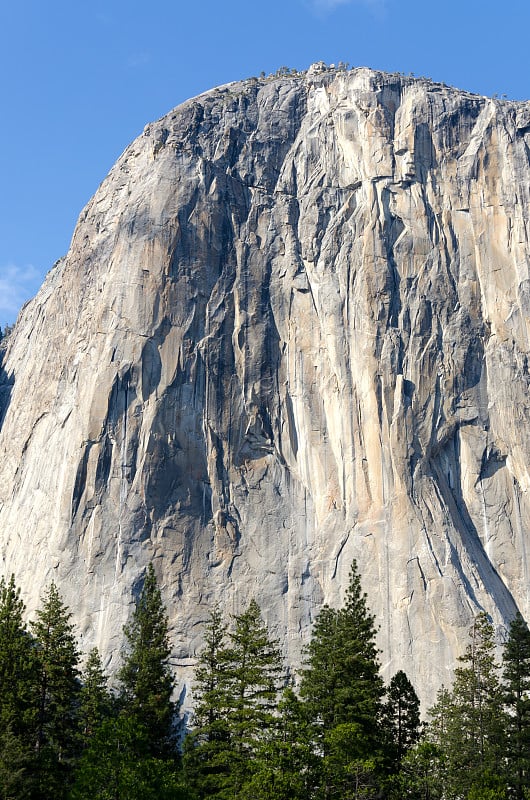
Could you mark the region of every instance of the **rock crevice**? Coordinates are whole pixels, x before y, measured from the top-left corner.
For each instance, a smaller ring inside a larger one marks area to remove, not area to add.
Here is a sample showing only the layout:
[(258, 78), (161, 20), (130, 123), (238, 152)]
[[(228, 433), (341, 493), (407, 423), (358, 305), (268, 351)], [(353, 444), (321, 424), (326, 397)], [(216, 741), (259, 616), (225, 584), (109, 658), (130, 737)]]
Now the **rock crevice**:
[(425, 81), (357, 69), (237, 83), (200, 95), (151, 125), (124, 153), (80, 217), (68, 255), (50, 273), (37, 297), (23, 310), (2, 361), (0, 380), (0, 564), (5, 573), (14, 571), (32, 610), (45, 584), (54, 576), (80, 625), (85, 647), (96, 644), (115, 662), (135, 583), (148, 562), (153, 560), (168, 604), (178, 660), (189, 664), (200, 645), (201, 625), (214, 601), (238, 613), (253, 595), (294, 664), (322, 602), (339, 603), (352, 559), (357, 558), (371, 606), (378, 618), (385, 671), (405, 669), (428, 701), (439, 684), (448, 683), (474, 614), (485, 608), (500, 629), (518, 608), (529, 618), (530, 600), (526, 549), (529, 521), (530, 406), (528, 390), (530, 251), (530, 104), (487, 99)]

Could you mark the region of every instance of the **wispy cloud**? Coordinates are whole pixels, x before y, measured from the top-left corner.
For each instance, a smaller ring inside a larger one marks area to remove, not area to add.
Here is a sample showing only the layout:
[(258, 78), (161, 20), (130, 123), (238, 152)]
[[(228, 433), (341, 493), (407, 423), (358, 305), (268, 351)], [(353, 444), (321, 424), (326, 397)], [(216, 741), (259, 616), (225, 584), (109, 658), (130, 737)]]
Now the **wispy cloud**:
[(100, 24), (104, 26), (109, 26), (113, 22), (113, 18), (106, 12), (102, 11), (97, 11), (95, 14), (95, 20)]
[(352, 6), (363, 6), (370, 9), (375, 13), (380, 13), (384, 10), (385, 4), (385, 0), (311, 0), (310, 6), (318, 13), (323, 14), (329, 13), (341, 6), (351, 5)]
[(150, 62), (151, 56), (149, 52), (145, 51), (141, 51), (130, 54), (127, 60), (127, 67), (132, 68), (136, 68), (144, 66)]
[(28, 265), (21, 267), (11, 263), (0, 267), (0, 324), (11, 323), (15, 320), (22, 305), (36, 293), (42, 281), (42, 275), (34, 266)]

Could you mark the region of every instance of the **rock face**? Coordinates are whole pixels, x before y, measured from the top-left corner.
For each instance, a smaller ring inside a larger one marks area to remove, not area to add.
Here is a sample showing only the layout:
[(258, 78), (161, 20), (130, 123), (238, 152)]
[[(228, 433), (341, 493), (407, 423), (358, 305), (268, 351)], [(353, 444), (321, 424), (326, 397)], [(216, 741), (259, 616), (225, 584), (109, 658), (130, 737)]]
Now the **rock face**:
[(473, 616), (484, 608), (501, 629), (517, 608), (529, 618), (530, 432), (530, 104), (491, 100), (421, 80), (359, 69), (232, 83), (191, 100), (152, 125), (126, 150), (80, 217), (68, 255), (53, 268), (36, 298), (25, 307), (7, 346), (0, 377), (0, 570), (15, 573), (31, 611), (52, 576), (73, 611), (86, 648), (97, 643), (116, 664), (122, 631), (147, 563), (153, 559), (167, 602), (182, 681), (188, 681), (210, 606), (219, 600), (227, 613), (240, 611), (255, 595), (273, 632), (283, 642), (290, 661), (296, 663), (321, 603), (340, 603), (352, 558), (357, 558), (372, 610), (377, 614), (385, 675), (404, 667), (428, 703), (440, 682), (448, 684)]

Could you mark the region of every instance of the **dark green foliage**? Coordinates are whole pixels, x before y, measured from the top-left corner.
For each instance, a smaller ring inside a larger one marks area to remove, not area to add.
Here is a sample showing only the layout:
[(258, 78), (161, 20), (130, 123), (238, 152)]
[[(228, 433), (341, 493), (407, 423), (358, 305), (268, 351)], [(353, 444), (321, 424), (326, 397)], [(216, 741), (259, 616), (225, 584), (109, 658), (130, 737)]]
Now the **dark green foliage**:
[(382, 732), (381, 727), (383, 683), (379, 673), (378, 651), (375, 642), (376, 631), (373, 617), (368, 611), (366, 595), (362, 593), (357, 566), (353, 563), (344, 607), (336, 611), (325, 605), (317, 619), (310, 644), (306, 649), (306, 660), (302, 675), (300, 691), (312, 729), (314, 752), (321, 753), (318, 781), (323, 788), (319, 797), (349, 796), (355, 786), (363, 786), (363, 795), (372, 793), (375, 764), (382, 757)]
[(206, 635), (206, 646), (200, 658), (195, 691), (198, 699), (195, 726), (186, 742), (184, 761), (186, 774), (201, 798), (216, 798), (229, 800), (246, 796), (244, 786), (258, 767), (258, 757), (263, 743), (271, 738), (277, 723), (276, 709), (281, 669), (280, 657), (275, 643), (271, 642), (257, 603), (253, 599), (246, 612), (234, 618), (234, 628), (228, 635), (218, 610), (213, 611)]
[(20, 598), (20, 591), (15, 585), (14, 575), (7, 584), (3, 578), (0, 581), (0, 730), (10, 729), (13, 735), (21, 734), (27, 736), (33, 724), (33, 696), (32, 691), (35, 680), (35, 650), (33, 641), (22, 618), (25, 610), (24, 604)]
[(80, 758), (72, 795), (72, 800), (164, 800), (183, 800), (191, 796), (183, 788), (177, 767), (178, 763), (174, 729), (176, 710), (171, 698), (173, 690), (173, 678), (169, 664), (170, 652), (167, 617), (152, 565), (148, 566), (142, 591), (131, 621), (124, 629), (128, 647), (119, 676), (121, 688), (118, 704), (113, 703), (106, 686), (106, 681), (97, 651), (92, 651), (87, 662), (82, 698), (81, 717), (85, 732), (85, 749)]
[(104, 674), (98, 649), (94, 647), (89, 654), (83, 675), (83, 683), (80, 695), (80, 731), (84, 745), (105, 719), (110, 716), (112, 709), (112, 698), (107, 688), (107, 680)]
[(195, 729), (196, 735), (206, 739), (218, 739), (218, 725), (224, 718), (227, 662), (226, 649), (226, 626), (223, 621), (220, 610), (217, 606), (211, 613), (209, 621), (205, 631), (205, 645), (200, 657), (195, 674), (194, 691), (197, 698), (194, 715)]
[(375, 628), (354, 563), (343, 609), (324, 607), (315, 624), (301, 676), (300, 698), (288, 687), (280, 698), (282, 668), (276, 643), (271, 641), (256, 601), (227, 628), (218, 609), (212, 612), (196, 674), (194, 728), (186, 739), (182, 775), (174, 737), (175, 707), (171, 700), (173, 681), (170, 669), (167, 617), (151, 565), (133, 616), (125, 631), (128, 647), (120, 675), (121, 687), (118, 702), (110, 695), (97, 649), (89, 653), (81, 687), (78, 670), (78, 655), (69, 614), (52, 583), (29, 635), (23, 621), (24, 607), (13, 579), (0, 581), (0, 800), (137, 800), (384, 800), (522, 800), (529, 796), (530, 634), (520, 614), (512, 622), (504, 651), (503, 685), (499, 682), (492, 627), (485, 614), (479, 614), (470, 632), (470, 643), (455, 672), (453, 689), (440, 691), (424, 736), (420, 740), (419, 701), (406, 675), (400, 671), (391, 680), (385, 701), (375, 642)]
[(476, 618), (470, 632), (471, 641), (460, 660), (462, 665), (455, 670), (455, 679), (452, 691), (443, 693), (437, 705), (431, 712), (432, 721), (430, 730), (433, 743), (441, 750), (444, 775), (439, 777), (445, 784), (446, 792), (449, 796), (466, 797), (473, 791), (478, 798), (480, 792), (495, 791), (501, 799), (504, 777), (503, 773), (506, 719), (503, 708), (501, 687), (494, 655), (494, 631), (486, 615), (482, 612)]
[(440, 800), (444, 797), (445, 775), (442, 751), (438, 745), (428, 740), (422, 740), (408, 751), (401, 762), (399, 773), (390, 782), (391, 789), (389, 795), (394, 800), (402, 800), (406, 798), (413, 800)]
[(425, 731), (425, 739), (419, 742), (405, 757), (401, 764), (400, 778), (396, 784), (406, 787), (407, 793), (413, 798), (438, 799), (446, 796), (447, 778), (447, 734), (451, 711), (451, 694), (443, 685), (438, 692), (435, 705), (428, 710), (429, 721)]
[(0, 800), (24, 800), (31, 797), (33, 786), (33, 753), (24, 737), (19, 733), (15, 733), (11, 724), (0, 729)]
[(387, 698), (384, 708), (384, 723), (389, 739), (392, 755), (392, 759), (397, 769), (406, 754), (419, 740), (421, 727), (420, 714), (420, 703), (415, 691), (405, 672), (400, 670), (393, 677), (390, 682), (387, 693)]
[(175, 751), (174, 728), (176, 709), (171, 699), (174, 687), (173, 678), (169, 663), (171, 653), (168, 636), (168, 620), (152, 564), (147, 569), (143, 588), (130, 623), (123, 629), (128, 644), (124, 662), (118, 676), (122, 686), (121, 699), (125, 714), (136, 719), (146, 730), (147, 754), (159, 759), (171, 756)]
[(23, 620), (24, 606), (12, 575), (8, 583), (0, 578), (0, 798), (24, 798), (28, 796), (32, 786), (33, 738), (35, 716), (34, 691), (36, 676), (33, 640), (27, 630)]
[(71, 800), (187, 800), (190, 796), (182, 787), (174, 765), (169, 761), (145, 755), (150, 749), (149, 732), (135, 717), (121, 713), (117, 717), (106, 719), (94, 733), (87, 748), (82, 754), (76, 774), (76, 779), (70, 796)]
[(366, 596), (362, 591), (355, 562), (351, 571), (345, 606), (341, 609), (335, 610), (325, 606), (319, 615), (315, 624), (311, 641), (306, 650), (306, 660), (300, 689), (301, 697), (313, 712), (313, 715), (323, 732), (343, 723), (356, 723), (362, 733), (366, 733), (366, 742), (379, 741), (379, 724), (381, 716), (384, 687), (379, 672), (378, 650), (375, 643), (376, 631), (374, 623), (375, 619), (368, 611)]
[(318, 777), (318, 786), (313, 796), (321, 800), (336, 798), (342, 800), (363, 800), (367, 798), (374, 798), (379, 795), (382, 777), (382, 746), (376, 746), (371, 756), (367, 751), (367, 743), (360, 725), (354, 722), (349, 723), (340, 723), (325, 734), (324, 741), (324, 756), (321, 761)]
[(79, 656), (70, 618), (71, 614), (63, 603), (56, 586), (52, 582), (44, 599), (42, 609), (38, 610), (32, 628), (35, 637), (37, 662), (35, 748), (37, 758), (38, 796), (59, 798), (65, 795), (78, 747), (78, 733), (77, 729), (80, 687), (78, 666)]
[(488, 774), (496, 774), (502, 763), (504, 744), (505, 717), (503, 712), (502, 697), (494, 651), (495, 646), (493, 627), (485, 614), (481, 613), (477, 616), (470, 632), (471, 642), (461, 660), (464, 666), (456, 668), (452, 694), (447, 737), (453, 751), (451, 760), (453, 780), (459, 786), (469, 784), (469, 788), (489, 783)]
[(519, 611), (511, 624), (503, 653), (503, 685), (504, 701), (507, 711), (507, 750), (509, 783), (512, 788), (511, 795), (518, 800), (522, 800), (526, 790), (530, 789), (530, 633), (527, 625)]
[(248, 756), (254, 754), (257, 744), (274, 724), (281, 669), (281, 661), (276, 642), (271, 642), (258, 605), (253, 599), (245, 613), (235, 617), (235, 628), (229, 635), (230, 645), (223, 655), (226, 660), (225, 679), (225, 703), (230, 719), (231, 736), (236, 750), (240, 756)]
[(36, 642), (36, 652), (38, 672), (38, 709), (36, 751), (40, 751), (44, 746), (49, 744), (57, 748), (62, 758), (71, 744), (71, 735), (68, 729), (72, 727), (77, 714), (80, 688), (78, 664), (79, 655), (72, 625), (70, 621), (71, 615), (63, 603), (55, 584), (52, 582), (44, 599), (43, 606), (36, 614), (37, 620), (31, 625)]
[(193, 719), (193, 730), (186, 738), (184, 746), (183, 765), (187, 781), (195, 787), (200, 797), (213, 797), (229, 789), (231, 782), (231, 769), (232, 763), (229, 724), (227, 719), (226, 684), (227, 677), (226, 636), (226, 626), (222, 619), (220, 609), (217, 607), (212, 610), (205, 632), (205, 645), (198, 662), (193, 690), (196, 701)]
[(239, 796), (251, 800), (307, 800), (311, 789), (309, 766), (315, 762), (307, 722), (302, 705), (292, 689), (286, 688), (278, 707), (278, 714), (274, 726), (258, 747), (253, 762), (252, 774), (246, 779)]

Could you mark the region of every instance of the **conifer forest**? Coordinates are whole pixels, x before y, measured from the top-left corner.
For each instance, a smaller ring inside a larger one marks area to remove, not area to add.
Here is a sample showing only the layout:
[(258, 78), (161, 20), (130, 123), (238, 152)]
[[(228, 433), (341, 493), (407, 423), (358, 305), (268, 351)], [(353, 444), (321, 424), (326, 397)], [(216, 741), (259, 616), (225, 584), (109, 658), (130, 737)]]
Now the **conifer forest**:
[(426, 800), (518, 800), (530, 797), (530, 634), (524, 619), (517, 614), (506, 633), (499, 664), (493, 626), (483, 612), (475, 618), (451, 687), (441, 688), (431, 707), (420, 714), (419, 700), (407, 675), (400, 670), (386, 686), (381, 676), (375, 626), (354, 562), (343, 608), (324, 606), (316, 620), (301, 670), (295, 672), (284, 663), (277, 643), (271, 639), (255, 599), (242, 614), (226, 619), (218, 606), (211, 609), (193, 683), (194, 715), (186, 717), (175, 700), (168, 621), (153, 567), (149, 567), (130, 622), (125, 628), (121, 668), (116, 675), (107, 676), (96, 648), (82, 659), (70, 613), (54, 583), (49, 586), (32, 623), (25, 624), (25, 607), (14, 577), (0, 581), (0, 800), (238, 800), (364, 800), (370, 798)]

